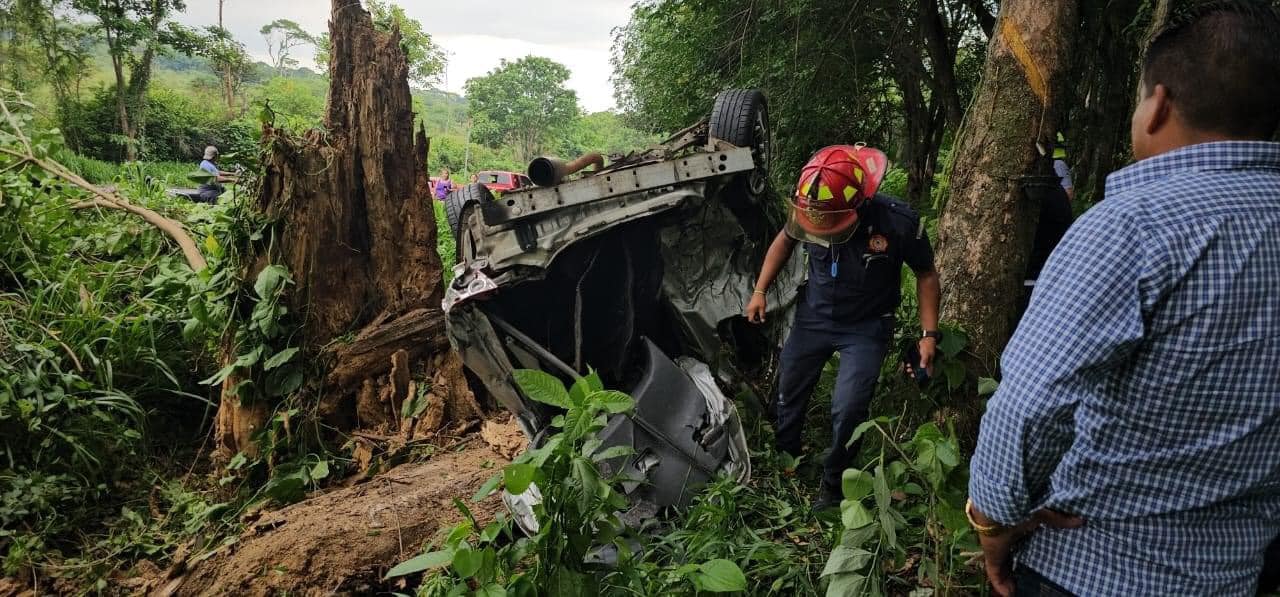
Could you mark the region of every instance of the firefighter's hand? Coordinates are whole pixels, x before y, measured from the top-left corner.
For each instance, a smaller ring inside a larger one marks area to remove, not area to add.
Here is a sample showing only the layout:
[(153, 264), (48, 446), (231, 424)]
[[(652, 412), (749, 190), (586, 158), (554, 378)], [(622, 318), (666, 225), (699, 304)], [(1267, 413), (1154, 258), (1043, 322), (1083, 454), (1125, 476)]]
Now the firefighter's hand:
[(764, 323), (767, 307), (767, 303), (765, 295), (760, 293), (753, 293), (751, 298), (746, 307), (745, 315), (749, 322), (757, 324)]
[(937, 340), (933, 338), (926, 338), (919, 341), (918, 345), (921, 358), (920, 367), (926, 371), (931, 379), (935, 373), (935, 368), (934, 364), (937, 350)]

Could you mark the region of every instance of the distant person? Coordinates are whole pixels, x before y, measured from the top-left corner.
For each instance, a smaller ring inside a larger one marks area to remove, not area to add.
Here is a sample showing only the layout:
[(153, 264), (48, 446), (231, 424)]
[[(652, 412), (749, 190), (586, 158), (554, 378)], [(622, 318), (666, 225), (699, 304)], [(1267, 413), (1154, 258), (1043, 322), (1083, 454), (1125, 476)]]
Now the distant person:
[(214, 146), (207, 146), (204, 151), (202, 160), (199, 165), (199, 169), (211, 175), (211, 179), (201, 184), (199, 188), (199, 201), (211, 204), (216, 203), (217, 198), (227, 190), (221, 183), (238, 183), (238, 176), (223, 174), (217, 166), (216, 161), (220, 154), (218, 149)]
[(1253, 596), (1259, 587), (1267, 549), (1280, 533), (1280, 340), (1280, 143), (1269, 142), (1280, 123), (1280, 13), (1262, 3), (1239, 0), (1204, 3), (1177, 17), (1153, 39), (1143, 62), (1131, 133), (1135, 163), (1107, 178), (1106, 198), (1073, 225), (1046, 264), (1027, 312), (1003, 355), (1000, 387), (987, 406), (971, 466), (969, 516), (982, 544), (987, 575), (998, 595), (1174, 595)]
[(1073, 223), (1073, 213), (1067, 189), (1059, 184), (1052, 187), (1041, 189), (1040, 212), (1031, 252), (1024, 277), (1023, 292), (1018, 305), (1017, 316), (1020, 320), (1029, 303), (1035, 286), (1043, 268), (1052, 253)]
[(450, 180), (451, 171), (447, 168), (443, 168), (440, 172), (439, 177), (435, 185), (434, 192), (437, 199), (442, 200), (446, 198), (450, 192), (454, 191), (454, 186)]
[(479, 180), (478, 174), (472, 174), (471, 176), (470, 174), (469, 182), (473, 184), (478, 182)]
[(1058, 144), (1054, 152), (1053, 168), (1055, 173), (1059, 178), (1060, 184), (1065, 191), (1068, 201), (1074, 201), (1075, 197), (1074, 183), (1071, 170), (1066, 162), (1068, 147), (1060, 133), (1058, 136)]

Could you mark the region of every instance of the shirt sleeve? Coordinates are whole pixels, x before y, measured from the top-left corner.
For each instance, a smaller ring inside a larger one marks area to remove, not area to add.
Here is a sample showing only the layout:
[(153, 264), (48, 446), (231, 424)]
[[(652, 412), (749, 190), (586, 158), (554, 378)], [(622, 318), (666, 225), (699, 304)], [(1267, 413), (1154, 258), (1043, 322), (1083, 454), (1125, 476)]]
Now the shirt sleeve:
[(981, 421), (978, 444), (971, 463), (970, 496), (977, 510), (1006, 526), (1023, 522), (1049, 498), (1051, 476), (1074, 440), (1074, 412), (1080, 403), (1105, 399), (1097, 390), (1103, 377), (1124, 362), (1144, 335), (1144, 296), (1153, 292), (1147, 281), (1154, 278), (1141, 231), (1125, 214), (1098, 206), (1070, 229), (1045, 266), (1027, 311), (1001, 360), (1002, 380)]
[(217, 167), (208, 161), (203, 161), (199, 167), (203, 170), (217, 177), (220, 173)]
[(915, 273), (923, 273), (933, 271), (935, 267), (934, 260), (934, 252), (927, 232), (924, 227), (924, 221), (922, 218), (908, 236), (903, 253), (904, 261)]

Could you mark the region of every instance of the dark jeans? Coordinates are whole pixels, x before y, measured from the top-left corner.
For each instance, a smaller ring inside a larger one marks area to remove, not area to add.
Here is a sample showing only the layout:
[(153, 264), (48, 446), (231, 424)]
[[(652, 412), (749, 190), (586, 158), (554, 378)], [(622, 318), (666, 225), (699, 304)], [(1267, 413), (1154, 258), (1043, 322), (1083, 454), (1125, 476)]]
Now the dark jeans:
[(824, 464), (823, 484), (826, 488), (838, 492), (842, 474), (857, 451), (857, 445), (845, 447), (856, 426), (867, 419), (869, 407), (894, 326), (893, 317), (873, 318), (851, 324), (838, 324), (815, 317), (803, 301), (797, 310), (794, 327), (784, 346), (780, 360), (780, 372), (776, 427), (778, 448), (794, 456), (801, 455), (802, 434), (808, 402), (825, 365), (834, 352), (840, 352), (841, 358), (832, 398), (831, 422), (833, 430), (833, 444)]
[(1041, 575), (1031, 568), (1024, 566), (1018, 566), (1014, 572), (1014, 580), (1015, 584), (1014, 597), (1072, 597), (1071, 593)]
[[(1015, 586), (1014, 597), (1069, 597), (1071, 593), (1050, 581), (1035, 571), (1025, 566), (1019, 566), (1014, 573)], [(1280, 588), (1280, 536), (1268, 546), (1264, 556), (1264, 565), (1257, 589), (1257, 595), (1268, 595)]]

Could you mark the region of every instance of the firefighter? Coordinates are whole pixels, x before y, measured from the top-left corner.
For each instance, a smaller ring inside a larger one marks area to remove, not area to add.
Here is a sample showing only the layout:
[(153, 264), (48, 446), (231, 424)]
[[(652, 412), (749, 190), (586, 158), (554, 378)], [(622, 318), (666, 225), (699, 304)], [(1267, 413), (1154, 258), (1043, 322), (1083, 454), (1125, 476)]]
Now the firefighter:
[(941, 336), (938, 327), (940, 288), (931, 245), (918, 215), (907, 204), (876, 192), (887, 170), (887, 158), (881, 151), (865, 146), (836, 145), (819, 150), (804, 167), (795, 190), (789, 221), (770, 246), (746, 311), (749, 322), (765, 322), (768, 289), (799, 243), (808, 256), (808, 281), (802, 289), (792, 330), (782, 350), (776, 424), (777, 448), (799, 459), (806, 407), (826, 362), (838, 351), (841, 361), (832, 397), (831, 416), (833, 443), (825, 461), (821, 488), (814, 505), (819, 511), (839, 504), (841, 475), (857, 451), (857, 445), (846, 447), (855, 427), (866, 419), (881, 367), (894, 335), (896, 310), (901, 299), (900, 280), (904, 262), (916, 273), (920, 321), (919, 341), (920, 367), (930, 373)]

